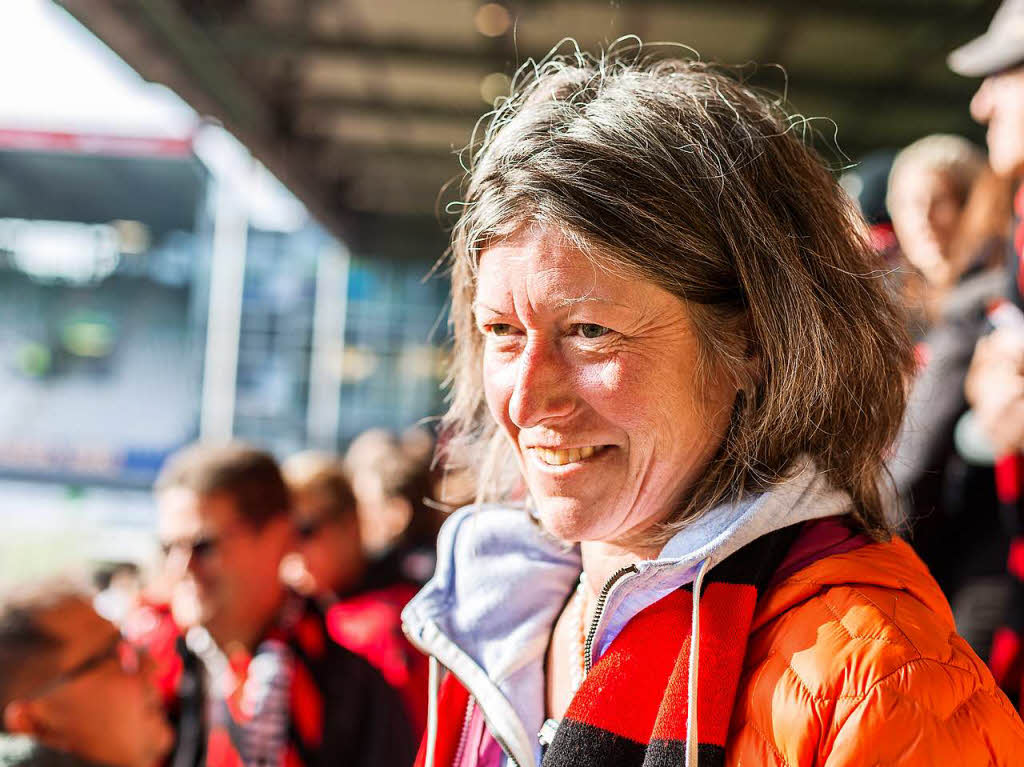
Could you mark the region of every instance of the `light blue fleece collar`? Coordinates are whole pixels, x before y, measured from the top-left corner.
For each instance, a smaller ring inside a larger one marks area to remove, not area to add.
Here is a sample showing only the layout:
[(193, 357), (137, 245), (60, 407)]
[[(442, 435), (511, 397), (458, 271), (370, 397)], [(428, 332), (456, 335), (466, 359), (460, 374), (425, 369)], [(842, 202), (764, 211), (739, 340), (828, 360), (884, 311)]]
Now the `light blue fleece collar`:
[[(438, 560), (436, 574), (402, 612), (405, 628), (412, 641), (453, 671), (476, 698), (492, 732), (523, 767), (539, 762), (540, 753), (535, 736), (545, 718), (544, 657), (552, 627), (576, 583), (581, 567), (579, 547), (561, 545), (542, 534), (523, 508), (486, 506), (465, 508), (452, 515), (442, 528), (438, 543)], [(694, 579), (698, 566), (707, 559), (706, 569), (714, 566), (743, 546), (768, 533), (796, 523), (848, 512), (849, 496), (831, 487), (809, 461), (800, 461), (791, 478), (767, 492), (712, 510), (683, 529), (668, 542), (657, 559), (637, 562), (637, 573), (620, 579), (611, 590), (595, 636), (593, 659), (599, 658), (630, 619), (651, 604)]]

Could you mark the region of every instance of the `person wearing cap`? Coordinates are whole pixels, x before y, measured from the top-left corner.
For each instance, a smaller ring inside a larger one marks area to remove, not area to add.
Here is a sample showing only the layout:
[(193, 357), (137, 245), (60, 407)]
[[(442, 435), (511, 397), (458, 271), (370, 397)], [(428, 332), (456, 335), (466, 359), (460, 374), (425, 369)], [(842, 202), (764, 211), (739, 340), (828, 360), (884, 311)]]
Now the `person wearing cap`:
[[(993, 316), (994, 331), (978, 342), (964, 388), (979, 428), (989, 442), (995, 457), (996, 485), (1008, 534), (1008, 565), (1011, 594), (1003, 625), (994, 636), (989, 662), (996, 680), (1019, 706), (1024, 702), (1024, 508), (1020, 491), (1024, 456), (1024, 315), (1007, 305)], [(1018, 186), (1014, 199), (1014, 223), (1009, 267), (1010, 273), (1009, 295), (1018, 308), (1024, 307), (1024, 221), (1024, 189), (1020, 183), (1024, 175), (1024, 0), (1005, 0), (993, 17), (987, 32), (953, 51), (947, 60), (951, 69), (962, 76), (984, 78), (969, 107), (974, 120), (986, 125), (990, 165), (995, 172)]]

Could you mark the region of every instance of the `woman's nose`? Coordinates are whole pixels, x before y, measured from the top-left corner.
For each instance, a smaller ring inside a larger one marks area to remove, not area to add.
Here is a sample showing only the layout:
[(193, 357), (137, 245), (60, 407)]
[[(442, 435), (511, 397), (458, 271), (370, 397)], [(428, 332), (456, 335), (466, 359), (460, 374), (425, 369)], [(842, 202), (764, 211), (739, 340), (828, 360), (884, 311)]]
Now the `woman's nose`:
[(991, 78), (986, 78), (973, 96), (970, 103), (970, 114), (975, 121), (982, 124), (986, 124), (989, 120), (991, 116), (991, 95), (992, 87)]
[(517, 363), (516, 379), (509, 407), (509, 416), (518, 428), (528, 428), (569, 414), (573, 411), (572, 375), (560, 351), (555, 344), (547, 340), (537, 339), (528, 341)]

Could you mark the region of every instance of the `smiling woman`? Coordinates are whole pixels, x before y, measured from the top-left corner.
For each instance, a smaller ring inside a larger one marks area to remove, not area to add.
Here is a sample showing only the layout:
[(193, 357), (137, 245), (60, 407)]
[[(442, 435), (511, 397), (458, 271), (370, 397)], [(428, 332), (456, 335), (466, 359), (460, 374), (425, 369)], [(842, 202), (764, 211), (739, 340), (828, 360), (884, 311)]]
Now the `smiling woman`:
[(404, 612), (407, 634), (449, 672), (431, 707), (433, 724), (420, 755), (426, 765), (649, 765), (937, 763), (954, 748), (963, 764), (1009, 764), (1012, 751), (1024, 745), (1024, 726), (954, 628), (941, 592), (907, 545), (892, 536), (882, 463), (900, 424), (912, 358), (901, 312), (850, 202), (776, 101), (701, 61), (660, 60), (640, 50), (594, 58), (578, 55), (526, 67), (474, 146), (451, 251), (455, 356), (449, 425), (454, 453), (479, 471), (478, 503), (452, 516), (441, 533), (436, 576)]
[(476, 324), (484, 338), (482, 367), (485, 393), (491, 416), (512, 448), (541, 523), (551, 533), (567, 541), (625, 541), (631, 539), (650, 547), (650, 527), (664, 520), (709, 461), (724, 437), (737, 391), (726, 378), (698, 379), (699, 346), (683, 301), (651, 282), (627, 278), (596, 266), (554, 228), (533, 225), (486, 250), (481, 256), (475, 303)]

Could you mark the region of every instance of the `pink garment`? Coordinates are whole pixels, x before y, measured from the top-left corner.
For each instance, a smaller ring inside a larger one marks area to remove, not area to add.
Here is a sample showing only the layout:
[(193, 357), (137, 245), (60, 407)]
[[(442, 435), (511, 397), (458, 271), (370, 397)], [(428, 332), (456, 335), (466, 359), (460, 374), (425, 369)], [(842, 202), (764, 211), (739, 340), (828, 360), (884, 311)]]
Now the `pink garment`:
[(495, 739), (491, 736), (487, 730), (483, 715), (479, 707), (471, 699), (470, 704), (472, 710), (466, 726), (461, 757), (457, 759), (453, 767), (500, 767), (502, 756), (501, 748)]
[(768, 588), (823, 558), (848, 552), (872, 542), (865, 534), (852, 531), (844, 521), (845, 516), (833, 516), (807, 522), (769, 583)]

